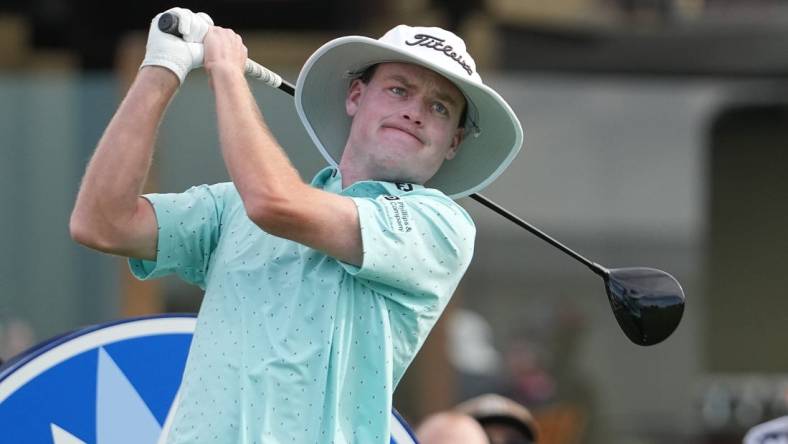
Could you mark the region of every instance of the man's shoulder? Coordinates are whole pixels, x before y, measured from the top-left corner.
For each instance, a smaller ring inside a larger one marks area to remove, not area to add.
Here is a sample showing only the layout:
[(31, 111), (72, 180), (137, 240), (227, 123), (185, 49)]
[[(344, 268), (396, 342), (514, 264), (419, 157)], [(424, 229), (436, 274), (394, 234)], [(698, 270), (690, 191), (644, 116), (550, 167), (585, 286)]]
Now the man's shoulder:
[[(390, 205), (393, 209), (401, 207), (404, 211), (419, 213), (421, 218), (432, 221), (438, 225), (448, 224), (460, 231), (475, 230), (475, 224), (467, 211), (453, 199), (438, 189), (423, 187), (415, 187), (407, 191), (397, 188), (398, 192), (382, 193), (374, 198), (382, 203), (381, 208), (388, 210)], [(390, 187), (386, 191), (392, 191)]]
[(462, 206), (460, 205), (453, 199), (440, 190), (434, 188), (422, 187), (424, 186), (400, 193), (398, 197), (411, 200), (425, 202), (430, 202), (452, 208), (457, 208), (462, 209)]

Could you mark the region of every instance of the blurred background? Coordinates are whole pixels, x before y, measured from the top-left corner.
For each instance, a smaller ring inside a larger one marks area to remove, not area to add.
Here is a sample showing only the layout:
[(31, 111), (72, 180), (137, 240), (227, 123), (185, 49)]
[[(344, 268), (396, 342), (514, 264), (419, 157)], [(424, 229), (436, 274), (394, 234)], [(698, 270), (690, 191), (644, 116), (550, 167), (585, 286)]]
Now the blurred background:
[[(630, 343), (617, 326), (598, 276), (470, 200), (460, 201), (477, 222), (476, 256), (454, 299), (396, 393), (395, 405), (411, 423), (479, 393), (497, 392), (522, 402), (538, 417), (547, 443), (738, 443), (749, 426), (788, 413), (788, 259), (788, 2), (773, 0), (269, 0), (183, 1), (177, 5), (210, 13), (218, 25), (234, 28), (244, 37), (250, 56), (294, 82), (301, 65), (318, 46), (335, 37), (352, 33), (377, 37), (397, 23), (444, 26), (464, 36), (485, 80), (507, 99), (525, 126), (525, 146), (518, 158), (485, 194), (597, 262), (610, 267), (650, 266), (670, 272), (682, 283), (688, 299), (684, 319), (673, 337), (646, 349)], [(143, 284), (131, 279), (124, 260), (90, 251), (69, 240), (68, 219), (85, 165), (141, 61), (149, 19), (174, 3), (142, 0), (125, 4), (83, 0), (4, 0), (0, 5), (0, 190), (0, 358), (7, 359), (43, 339), (89, 324), (150, 313), (197, 310), (201, 291), (169, 279)], [(211, 92), (203, 72), (194, 72), (178, 94), (160, 131), (160, 142), (148, 189), (167, 193), (228, 179), (219, 152)], [(307, 181), (325, 164), (298, 121), (290, 96), (261, 85), (251, 85), (269, 124)]]

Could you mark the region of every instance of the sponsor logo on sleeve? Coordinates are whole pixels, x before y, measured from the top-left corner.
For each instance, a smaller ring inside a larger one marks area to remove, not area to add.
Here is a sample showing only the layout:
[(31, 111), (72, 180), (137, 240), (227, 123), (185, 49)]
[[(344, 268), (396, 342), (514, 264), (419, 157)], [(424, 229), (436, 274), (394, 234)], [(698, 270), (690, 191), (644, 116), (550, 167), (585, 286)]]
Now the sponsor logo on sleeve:
[(382, 202), (386, 217), (390, 227), (395, 231), (405, 233), (411, 232), (414, 228), (411, 216), (407, 207), (403, 201), (398, 196), (382, 196), (383, 201)]

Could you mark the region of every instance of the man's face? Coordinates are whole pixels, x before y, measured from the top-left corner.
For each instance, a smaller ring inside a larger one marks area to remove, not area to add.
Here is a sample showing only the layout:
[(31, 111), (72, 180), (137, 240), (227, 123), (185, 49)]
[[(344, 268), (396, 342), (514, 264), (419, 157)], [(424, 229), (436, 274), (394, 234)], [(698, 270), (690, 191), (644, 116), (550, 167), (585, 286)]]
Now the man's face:
[(423, 184), (437, 172), (444, 160), (452, 159), (456, 153), (463, 136), (463, 129), (458, 127), (459, 120), (465, 106), (465, 98), (456, 86), (444, 77), (430, 70), (417, 65), (401, 63), (383, 63), (378, 66), (372, 78), (366, 84), (359, 80), (353, 80), (346, 101), (346, 111), (353, 119), (342, 163), (370, 179)]

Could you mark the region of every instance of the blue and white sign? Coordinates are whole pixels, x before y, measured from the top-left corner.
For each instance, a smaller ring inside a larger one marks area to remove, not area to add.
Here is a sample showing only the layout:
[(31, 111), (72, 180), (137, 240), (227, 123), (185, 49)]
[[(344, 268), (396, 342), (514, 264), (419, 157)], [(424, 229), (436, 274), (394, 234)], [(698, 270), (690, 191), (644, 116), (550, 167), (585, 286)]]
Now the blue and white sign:
[[(196, 321), (194, 315), (167, 315), (132, 319), (90, 327), (55, 338), (39, 345), (0, 368), (0, 442), (11, 444), (160, 444), (168, 429), (169, 419), (177, 403), (177, 394)], [(394, 410), (391, 417), (392, 444), (416, 444), (413, 433), (403, 419)]]

